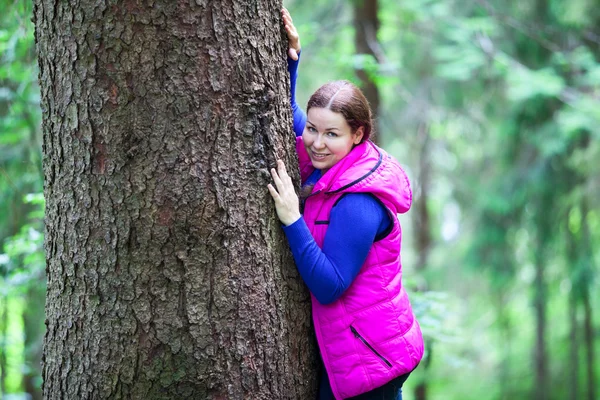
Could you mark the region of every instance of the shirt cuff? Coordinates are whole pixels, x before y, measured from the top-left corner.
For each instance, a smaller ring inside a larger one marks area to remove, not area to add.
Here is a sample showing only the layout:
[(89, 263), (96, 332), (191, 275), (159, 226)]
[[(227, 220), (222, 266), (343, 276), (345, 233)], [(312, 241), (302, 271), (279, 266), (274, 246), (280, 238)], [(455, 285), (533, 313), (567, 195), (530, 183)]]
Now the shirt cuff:
[(288, 71), (296, 71), (298, 67), (298, 65), (300, 61), (301, 51), (298, 53), (298, 60), (294, 60), (289, 57), (289, 55), (287, 55)]
[(289, 243), (292, 248), (297, 248), (304, 244), (313, 240), (314, 239), (303, 217), (301, 217), (295, 222), (288, 226), (283, 226), (284, 233), (285, 233)]

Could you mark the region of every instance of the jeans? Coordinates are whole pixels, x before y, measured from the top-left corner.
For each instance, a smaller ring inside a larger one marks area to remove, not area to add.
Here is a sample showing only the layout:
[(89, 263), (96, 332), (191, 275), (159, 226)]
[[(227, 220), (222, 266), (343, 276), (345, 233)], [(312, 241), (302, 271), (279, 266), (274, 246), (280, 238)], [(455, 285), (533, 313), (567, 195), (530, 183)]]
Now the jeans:
[[(409, 372), (396, 378), (382, 386), (381, 386), (370, 391), (348, 399), (355, 400), (402, 400), (402, 386), (410, 374)], [(334, 398), (329, 382), (329, 380), (325, 368), (322, 367), (321, 376), (317, 400), (333, 400)]]

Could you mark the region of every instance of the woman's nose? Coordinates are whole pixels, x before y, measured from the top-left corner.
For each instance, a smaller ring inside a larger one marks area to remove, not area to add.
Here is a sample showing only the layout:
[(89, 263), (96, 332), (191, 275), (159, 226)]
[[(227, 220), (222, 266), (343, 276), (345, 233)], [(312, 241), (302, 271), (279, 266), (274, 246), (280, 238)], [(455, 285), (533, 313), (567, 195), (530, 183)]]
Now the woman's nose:
[(317, 135), (313, 143), (313, 147), (316, 148), (320, 148), (324, 147), (324, 141), (322, 136), (321, 135)]

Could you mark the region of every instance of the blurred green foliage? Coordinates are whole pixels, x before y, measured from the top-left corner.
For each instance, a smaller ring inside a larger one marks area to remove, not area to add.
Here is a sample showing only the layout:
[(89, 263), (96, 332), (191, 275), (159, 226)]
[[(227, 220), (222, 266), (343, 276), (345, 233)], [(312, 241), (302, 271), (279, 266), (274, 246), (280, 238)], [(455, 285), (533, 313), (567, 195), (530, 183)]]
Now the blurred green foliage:
[[(43, 211), (40, 121), (41, 117), (32, 18), (33, 3), (28, 1), (0, 0), (0, 95), (0, 398), (38, 398), (41, 385), (40, 368), (38, 357), (43, 330), (43, 293), (45, 289), (45, 259), (43, 251)], [(28, 315), (36, 314), (34, 325), (35, 329), (28, 328)]]
[[(430, 399), (490, 399), (533, 398), (540, 386), (535, 377), (536, 340), (543, 322), (547, 375), (547, 398), (586, 398), (591, 392), (587, 354), (595, 347), (596, 360), (600, 349), (598, 266), (600, 253), (600, 10), (592, 0), (532, 0), (508, 3), (498, 0), (379, 0), (378, 44), (386, 57), (382, 60), (355, 53), (352, 1), (337, 0), (286, 1), (301, 36), (303, 50), (297, 97), (302, 105), (316, 88), (333, 78), (357, 81), (355, 71), (363, 68), (377, 84), (382, 97), (379, 142), (405, 165), (418, 199), (426, 186), (431, 239), (426, 265), (417, 265), (422, 256), (415, 249), (418, 224), (411, 224), (417, 209), (402, 217), (404, 280), (426, 336), (432, 343), (429, 368), (420, 367), (407, 382), (403, 398), (412, 399), (414, 386), (426, 382)], [(28, 354), (42, 341), (39, 333), (26, 334), (27, 309), (43, 310), (44, 269), (42, 211), (42, 191), (39, 95), (31, 18), (32, 3), (22, 0), (0, 0), (0, 147), (0, 382), (0, 395), (24, 396), (26, 376), (33, 374), (38, 389), (40, 377)], [(420, 181), (423, 168), (431, 170), (429, 182)], [(595, 365), (593, 381), (600, 382), (599, 366)], [(586, 335), (586, 324), (591, 321), (591, 340)], [(536, 316), (538, 310), (546, 312), (544, 320)], [(42, 325), (44, 316), (33, 316)]]

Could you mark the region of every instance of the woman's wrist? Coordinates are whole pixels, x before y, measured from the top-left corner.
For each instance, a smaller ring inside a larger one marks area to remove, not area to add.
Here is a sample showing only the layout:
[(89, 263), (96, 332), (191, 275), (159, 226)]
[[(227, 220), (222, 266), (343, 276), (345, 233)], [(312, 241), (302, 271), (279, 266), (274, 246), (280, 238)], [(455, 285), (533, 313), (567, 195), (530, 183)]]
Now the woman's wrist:
[(297, 222), (301, 217), (301, 214), (300, 213), (296, 214), (290, 215), (290, 217), (285, 219), (287, 220), (285, 221), (281, 221), (286, 227), (290, 226)]

